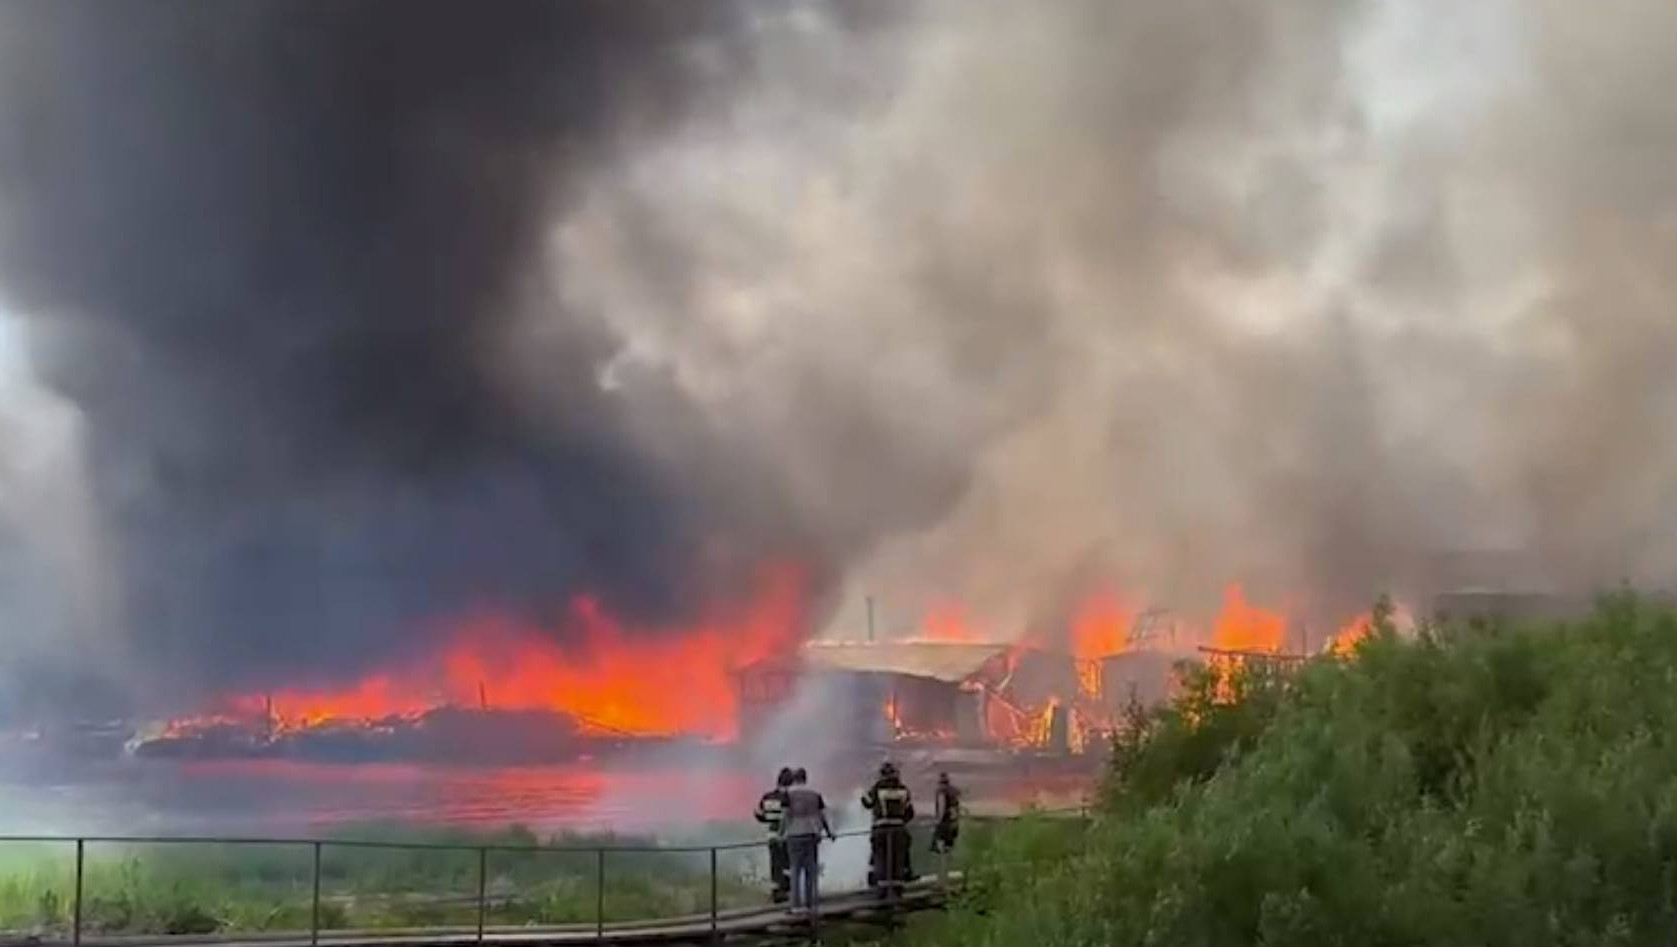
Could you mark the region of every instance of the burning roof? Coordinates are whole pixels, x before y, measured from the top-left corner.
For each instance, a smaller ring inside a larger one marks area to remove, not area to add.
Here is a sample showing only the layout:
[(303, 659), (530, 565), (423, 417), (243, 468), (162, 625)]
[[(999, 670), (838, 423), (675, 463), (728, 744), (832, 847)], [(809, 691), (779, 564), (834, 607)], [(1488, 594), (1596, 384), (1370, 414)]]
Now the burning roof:
[(801, 652), (805, 663), (810, 669), (897, 674), (926, 678), (957, 684), (978, 674), (986, 664), (1004, 656), (1011, 649), (1008, 645), (932, 642), (810, 642)]

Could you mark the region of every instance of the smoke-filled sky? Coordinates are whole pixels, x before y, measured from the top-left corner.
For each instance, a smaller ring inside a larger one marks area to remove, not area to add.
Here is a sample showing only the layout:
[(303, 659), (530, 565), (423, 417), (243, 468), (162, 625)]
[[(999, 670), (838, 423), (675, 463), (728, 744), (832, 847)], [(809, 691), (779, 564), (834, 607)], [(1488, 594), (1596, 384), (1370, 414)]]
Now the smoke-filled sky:
[(1436, 552), (1525, 549), (1551, 583), (1664, 582), (1677, 566), (1677, 66), (1677, 8), (1663, 0), (1322, 0), (763, 2), (55, 2), (0, 2), (0, 714), (40, 711), (65, 697), (110, 704), (355, 673), (432, 636), (450, 616), (490, 607), (541, 620), (582, 590), (653, 626), (742, 591), (756, 565), (791, 559), (811, 576), (813, 629), (854, 629), (870, 593), (893, 622), (951, 602), (997, 634), (1059, 622), (1088, 590), (1109, 584), (1132, 602), (1202, 608), (1237, 579), (1258, 598), (1328, 619), (1419, 579)]

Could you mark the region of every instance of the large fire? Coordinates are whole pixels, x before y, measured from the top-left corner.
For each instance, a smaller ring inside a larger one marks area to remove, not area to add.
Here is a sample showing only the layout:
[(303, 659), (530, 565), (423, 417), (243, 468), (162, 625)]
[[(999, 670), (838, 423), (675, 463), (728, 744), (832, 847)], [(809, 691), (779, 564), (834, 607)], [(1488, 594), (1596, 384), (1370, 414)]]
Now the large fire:
[(766, 569), (748, 603), (723, 608), (691, 625), (677, 628), (630, 629), (606, 612), (593, 597), (574, 599), (566, 626), (556, 634), (505, 617), (483, 616), (461, 623), (442, 652), (377, 672), (341, 687), (277, 690), (267, 694), (229, 696), (223, 714), (265, 714), (282, 728), (307, 728), (335, 722), (366, 722), (417, 715), (444, 706), (508, 710), (544, 710), (566, 714), (588, 729), (644, 736), (688, 735), (723, 741), (733, 737), (737, 720), (737, 693), (733, 676), (737, 668), (796, 647), (804, 604), (803, 581), (796, 569)]
[[(1297, 661), (1307, 656), (1290, 647), (1289, 628), (1299, 628), (1299, 643), (1308, 648), (1309, 636), (1283, 612), (1252, 601), (1241, 583), (1227, 585), (1218, 611), (1201, 617), (1169, 615), (1166, 626), (1171, 629), (1163, 640), (1149, 632), (1167, 613), (1136, 609), (1106, 585), (1082, 599), (1063, 629), (1034, 627), (1016, 638), (1001, 656), (1002, 670), (984, 672), (962, 686), (985, 693), (985, 732), (998, 746), (1041, 747), (1049, 742), (1056, 711), (1066, 714), (1071, 746), (1082, 745), (1089, 734), (1117, 726), (1124, 693), (1134, 694), (1136, 670), (1116, 672), (1120, 694), (1104, 694), (1104, 661), (1118, 655), (1164, 648), (1169, 653), (1177, 646), (1174, 629), (1181, 628), (1187, 640), (1204, 642), (1201, 658), (1222, 669), (1232, 669), (1253, 658)], [(1014, 676), (1022, 655), (1031, 652), (1045, 652), (1070, 657), (1076, 684), (1030, 700), (1021, 698)], [(976, 633), (959, 605), (946, 603), (926, 610), (911, 641), (968, 645), (989, 640)], [(1331, 653), (1346, 654), (1355, 640), (1368, 633), (1369, 614), (1348, 622), (1326, 642)], [(905, 721), (902, 709), (888, 700), (883, 711), (898, 737), (917, 734)], [(1137, 668), (1158, 667), (1143, 661)]]
[[(365, 732), (427, 728), (442, 710), (551, 713), (580, 735), (692, 738), (720, 742), (738, 737), (742, 668), (780, 664), (800, 647), (807, 604), (802, 573), (792, 568), (765, 569), (745, 602), (710, 609), (697, 620), (674, 627), (631, 629), (590, 596), (575, 598), (559, 628), (543, 628), (495, 614), (459, 621), (440, 647), (333, 687), (286, 687), (265, 693), (228, 695), (209, 714), (172, 722), (163, 735), (188, 738), (220, 728), (249, 734), (254, 726), (259, 747), (354, 727)], [(1160, 659), (1186, 655), (1192, 641), (1204, 642), (1205, 659), (1226, 668), (1254, 659), (1299, 660), (1303, 654), (1286, 654), (1289, 620), (1280, 612), (1251, 602), (1241, 584), (1231, 584), (1216, 614), (1178, 618), (1172, 613), (1139, 610), (1106, 586), (1085, 597), (1060, 628), (1033, 628), (1009, 645), (997, 643), (995, 656), (958, 688), (979, 695), (984, 738), (998, 746), (1076, 749), (1120, 725), (1123, 709), (1150, 673), (1166, 686)], [(949, 602), (924, 612), (911, 641), (979, 647), (988, 641), (958, 603)], [(894, 740), (946, 742), (958, 739), (955, 722), (926, 717), (892, 691), (882, 709)], [(1372, 613), (1348, 621), (1328, 642), (1328, 651), (1344, 655), (1370, 630)], [(1167, 637), (1153, 635), (1162, 615), (1169, 615)], [(1179, 627), (1185, 636), (1180, 653), (1175, 634)]]

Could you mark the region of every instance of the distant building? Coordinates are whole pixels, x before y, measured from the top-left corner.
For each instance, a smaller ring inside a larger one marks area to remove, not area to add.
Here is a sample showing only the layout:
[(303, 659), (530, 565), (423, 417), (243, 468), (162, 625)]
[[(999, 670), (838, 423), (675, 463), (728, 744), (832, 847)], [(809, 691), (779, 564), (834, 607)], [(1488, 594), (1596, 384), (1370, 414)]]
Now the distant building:
[(1520, 591), (1504, 589), (1465, 588), (1442, 593), (1433, 597), (1431, 610), (1433, 619), (1440, 622), (1469, 620), (1556, 621), (1580, 617), (1589, 611), (1589, 602), (1542, 591)]
[(1433, 556), (1428, 568), (1429, 616), (1436, 621), (1495, 619), (1518, 621), (1562, 620), (1588, 612), (1589, 601), (1561, 593), (1539, 557), (1524, 550), (1503, 548), (1499, 549), (1457, 550)]

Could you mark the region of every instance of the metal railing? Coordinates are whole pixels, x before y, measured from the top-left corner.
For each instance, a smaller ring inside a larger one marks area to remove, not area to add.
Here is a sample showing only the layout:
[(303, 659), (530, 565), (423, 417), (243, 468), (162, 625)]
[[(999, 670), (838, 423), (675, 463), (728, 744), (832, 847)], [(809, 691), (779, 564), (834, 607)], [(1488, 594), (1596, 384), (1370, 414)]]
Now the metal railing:
[[(711, 939), (719, 939), (721, 922), (731, 915), (723, 910), (720, 898), (721, 854), (764, 849), (768, 839), (701, 845), (602, 845), (466, 843), (385, 840), (223, 836), (55, 835), (0, 835), (0, 844), (73, 845), (75, 866), (69, 943), (81, 947), (84, 939), (87, 865), (89, 846), (258, 846), (295, 849), (308, 852), (309, 876), (308, 944), (319, 945), (322, 933), (336, 933), (340, 940), (357, 932), (352, 929), (325, 928), (322, 923), (324, 854), (330, 849), (403, 852), (443, 852), (475, 855), (475, 892), (468, 906), (475, 908), (475, 924), (463, 930), (458, 925), (428, 927), (423, 930), (472, 935), (477, 943), (484, 943), (489, 927), (491, 855), (550, 856), (555, 855), (592, 856), (595, 898), (592, 925), (595, 940), (604, 941), (613, 926), (627, 928), (676, 920), (706, 925)], [(656, 917), (607, 921), (607, 868), (610, 855), (658, 855), (705, 856), (708, 879), (708, 911), (673, 919)], [(1030, 810), (1010, 815), (963, 814), (962, 824), (1007, 821), (1038, 817), (1088, 819), (1088, 806), (1074, 808)], [(944, 891), (951, 877), (947, 850), (939, 852), (939, 868), (933, 879), (936, 891)], [(902, 878), (878, 886), (887, 908), (900, 898), (904, 889)], [(871, 827), (836, 833), (835, 839), (870, 837), (875, 832)], [(895, 836), (886, 838), (886, 863), (895, 866)], [(268, 938), (301, 940), (302, 930), (265, 934)], [(585, 922), (543, 925), (551, 929), (585, 930)], [(810, 906), (808, 922), (819, 923), (820, 902)], [(189, 941), (192, 935), (156, 935), (160, 943), (174, 937)], [(398, 928), (381, 931), (392, 936), (403, 932)], [(855, 896), (859, 891), (841, 891), (839, 896)], [(374, 940), (378, 935), (369, 930), (365, 939)]]

